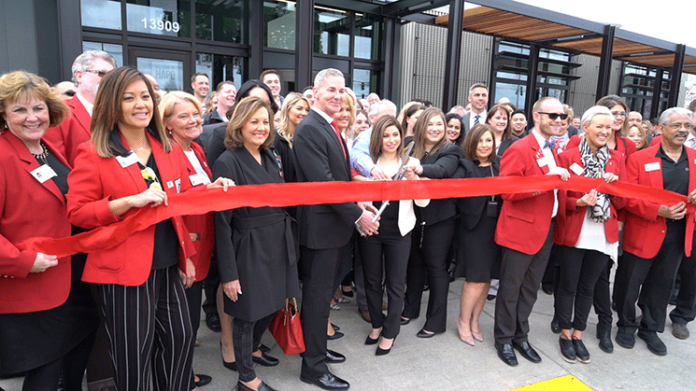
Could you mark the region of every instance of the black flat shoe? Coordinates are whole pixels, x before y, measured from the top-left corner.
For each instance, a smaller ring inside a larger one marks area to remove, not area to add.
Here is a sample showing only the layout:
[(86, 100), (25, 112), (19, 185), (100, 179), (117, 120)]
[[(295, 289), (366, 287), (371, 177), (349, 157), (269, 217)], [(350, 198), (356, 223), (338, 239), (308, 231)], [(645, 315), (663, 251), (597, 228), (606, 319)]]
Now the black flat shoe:
[(597, 336), (599, 340), (599, 344), (598, 345), (601, 350), (607, 353), (613, 353), (613, 344), (611, 338), (611, 329), (602, 330), (598, 330)]
[(412, 319), (408, 318), (401, 317), (400, 320), (400, 325), (404, 326), (409, 324), (411, 320)]
[(211, 383), (212, 379), (212, 377), (207, 375), (201, 374), (196, 374), (195, 376), (199, 378), (199, 380), (195, 382), (196, 387), (201, 387), (210, 383)]
[(590, 363), (590, 356), (589, 352), (581, 339), (572, 338), (573, 345), (578, 361), (585, 364)]
[[(257, 388), (258, 391), (277, 391), (277, 390), (269, 386), (262, 381)], [(246, 386), (241, 382), (238, 382), (237, 386), (237, 390), (240, 391), (253, 391), (252, 389)]]
[(354, 293), (352, 289), (347, 291), (342, 288), (341, 289), (343, 296), (352, 297), (354, 297)]
[(518, 362), (515, 353), (511, 344), (498, 344), (496, 341), (495, 345), (499, 358), (506, 364), (510, 366), (514, 366), (518, 365)]
[(627, 349), (631, 349), (634, 347), (635, 341), (635, 336), (633, 333), (629, 333), (620, 331), (618, 331), (615, 337), (615, 341), (618, 345)]
[(394, 338), (392, 342), (392, 345), (387, 349), (383, 349), (379, 347), (379, 345), (377, 346), (375, 354), (376, 356), (380, 356), (387, 355), (391, 350), (391, 348), (393, 348), (395, 341), (396, 338)]
[(346, 357), (338, 352), (327, 349), (327, 352), (325, 362), (329, 364), (333, 364), (342, 363), (346, 361)]
[(436, 334), (434, 333), (425, 332), (427, 331), (424, 329), (422, 329), (415, 335), (419, 338), (430, 338), (434, 336)]
[(573, 341), (559, 337), (560, 353), (564, 360), (570, 363), (574, 363), (577, 361), (577, 357), (574, 346)]
[(646, 331), (640, 330), (638, 333), (638, 337), (644, 340), (647, 344), (648, 349), (653, 353), (660, 356), (663, 356), (667, 354), (667, 349), (665, 345), (662, 341), (657, 335), (656, 331)]
[(543, 360), (541, 358), (531, 345), (526, 341), (521, 343), (517, 343), (513, 342), (513, 347), (518, 350), (523, 357), (533, 363), (539, 363)]
[(552, 333), (557, 334), (559, 334), (561, 331), (559, 320), (554, 317), (551, 322), (550, 325), (550, 326)]
[(219, 316), (217, 313), (213, 312), (211, 313), (207, 313), (206, 316), (206, 325), (211, 331), (216, 332), (221, 332), (221, 326)]
[(335, 331), (333, 335), (327, 335), (327, 340), (336, 340), (342, 338), (344, 335), (344, 333), (337, 331)]
[(275, 366), (279, 364), (279, 359), (276, 358), (266, 354), (263, 351), (261, 357), (259, 357), (252, 355), (252, 361), (259, 364), (259, 365), (267, 367), (271, 367)]
[(314, 385), (321, 388), (325, 390), (346, 390), (351, 386), (348, 382), (330, 373), (320, 375), (319, 377), (307, 377), (301, 374), (300, 379), (303, 382)]

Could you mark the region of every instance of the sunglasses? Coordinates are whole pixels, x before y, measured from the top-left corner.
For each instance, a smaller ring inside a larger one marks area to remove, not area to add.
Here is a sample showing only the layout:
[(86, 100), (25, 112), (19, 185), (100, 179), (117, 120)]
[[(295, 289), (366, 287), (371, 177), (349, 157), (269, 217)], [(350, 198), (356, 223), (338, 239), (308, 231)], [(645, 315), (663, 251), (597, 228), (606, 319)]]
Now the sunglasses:
[(559, 118), (559, 116), (561, 120), (565, 120), (568, 118), (568, 114), (564, 113), (555, 113), (541, 112), (537, 112), (540, 114), (544, 114), (548, 116), (551, 120), (555, 120)]

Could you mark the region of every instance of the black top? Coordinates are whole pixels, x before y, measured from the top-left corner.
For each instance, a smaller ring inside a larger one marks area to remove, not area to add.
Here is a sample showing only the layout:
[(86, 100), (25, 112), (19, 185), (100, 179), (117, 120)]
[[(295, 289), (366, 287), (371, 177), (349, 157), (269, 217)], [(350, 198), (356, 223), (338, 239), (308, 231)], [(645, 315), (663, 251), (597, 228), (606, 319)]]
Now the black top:
[(64, 196), (68, 193), (68, 185), (67, 178), (71, 170), (66, 166), (50, 152), (48, 152), (46, 160), (40, 159), (35, 157), (37, 161), (40, 165), (47, 164), (56, 174), (56, 176), (52, 178), (53, 181)]
[(662, 166), (663, 184), (664, 190), (668, 190), (683, 195), (688, 195), (689, 177), (687, 154), (683, 147), (680, 157), (677, 162), (674, 162), (664, 151), (661, 145), (655, 156), (662, 159)]
[[(155, 224), (154, 247), (152, 267), (153, 270), (164, 269), (178, 264), (178, 237), (170, 218)], [(161, 188), (161, 178), (154, 158), (154, 154), (151, 154), (147, 162), (147, 166), (153, 170)], [(148, 187), (155, 181), (144, 179)], [(139, 162), (138, 164), (142, 171), (145, 167)]]

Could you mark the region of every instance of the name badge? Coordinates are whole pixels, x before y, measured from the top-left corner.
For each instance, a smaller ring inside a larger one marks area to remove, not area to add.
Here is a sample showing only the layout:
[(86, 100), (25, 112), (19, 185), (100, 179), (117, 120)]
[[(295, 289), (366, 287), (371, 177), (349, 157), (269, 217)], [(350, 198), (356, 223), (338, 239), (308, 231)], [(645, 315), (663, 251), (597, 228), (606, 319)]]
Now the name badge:
[(52, 178), (58, 176), (55, 172), (51, 167), (45, 164), (30, 172), (33, 177), (41, 183), (43, 183)]
[(195, 174), (188, 177), (190, 181), (192, 186), (196, 186), (210, 183), (210, 180), (206, 177), (208, 176), (204, 177), (203, 176), (199, 174)]
[(179, 193), (180, 193), (181, 185), (181, 179), (176, 179), (174, 182), (174, 183), (176, 187), (176, 192)]
[(547, 164), (546, 160), (544, 158), (540, 158), (536, 160), (538, 161), (537, 162), (540, 168), (541, 167), (546, 166)]
[(174, 183), (173, 181), (169, 181), (165, 184), (167, 184), (167, 188), (172, 189), (170, 188), (174, 187)]
[(660, 164), (659, 162), (655, 162), (651, 163), (645, 164), (645, 171), (648, 172), (659, 170), (661, 169)]
[(570, 166), (570, 170), (576, 174), (577, 175), (582, 175), (584, 170), (583, 169), (579, 164), (575, 163), (574, 163)]
[(124, 168), (125, 168), (131, 165), (139, 162), (139, 160), (136, 154), (131, 151), (129, 155), (125, 157), (120, 156), (116, 156), (116, 158), (120, 165)]

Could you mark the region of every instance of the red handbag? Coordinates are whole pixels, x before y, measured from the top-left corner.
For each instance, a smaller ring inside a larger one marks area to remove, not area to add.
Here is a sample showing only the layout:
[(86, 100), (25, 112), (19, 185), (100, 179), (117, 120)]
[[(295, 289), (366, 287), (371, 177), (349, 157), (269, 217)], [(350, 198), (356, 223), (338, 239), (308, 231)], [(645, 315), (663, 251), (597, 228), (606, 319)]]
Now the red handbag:
[(270, 325), (269, 330), (279, 345), (286, 355), (293, 355), (305, 352), (305, 347), (303, 333), (299, 315), (296, 299), (292, 298), (292, 304), (287, 298), (285, 307), (278, 311)]

